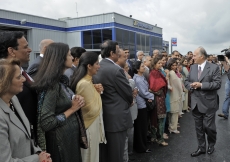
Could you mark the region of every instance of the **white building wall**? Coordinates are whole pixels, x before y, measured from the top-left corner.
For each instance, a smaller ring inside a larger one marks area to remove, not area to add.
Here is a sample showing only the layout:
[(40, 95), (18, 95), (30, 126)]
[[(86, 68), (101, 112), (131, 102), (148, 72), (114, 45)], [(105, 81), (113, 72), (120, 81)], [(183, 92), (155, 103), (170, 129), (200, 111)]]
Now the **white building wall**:
[(67, 33), (67, 44), (68, 44), (70, 48), (74, 47), (78, 46), (76, 47), (81, 47), (81, 32), (78, 31), (76, 32)]

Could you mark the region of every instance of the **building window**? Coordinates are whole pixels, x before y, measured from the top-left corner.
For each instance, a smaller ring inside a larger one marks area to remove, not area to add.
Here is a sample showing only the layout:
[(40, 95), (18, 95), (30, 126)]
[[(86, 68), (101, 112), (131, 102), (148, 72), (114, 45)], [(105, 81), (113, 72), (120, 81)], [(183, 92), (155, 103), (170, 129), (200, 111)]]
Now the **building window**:
[(101, 29), (97, 30), (93, 30), (87, 31), (83, 31), (83, 47), (86, 49), (100, 49), (100, 47), (101, 43), (105, 40), (112, 40), (112, 29)]
[(142, 49), (141, 46), (142, 46), (141, 41), (141, 34), (136, 33), (136, 43), (137, 51)]
[(102, 41), (108, 40), (112, 40), (112, 29), (102, 29)]
[(100, 45), (102, 42), (102, 40), (101, 29), (99, 30), (92, 30), (93, 40), (93, 49), (100, 49)]
[(89, 31), (83, 31), (83, 47), (86, 49), (92, 49), (92, 43), (91, 30)]
[(123, 30), (121, 29), (116, 29), (116, 40), (117, 42), (122, 44), (123, 42)]

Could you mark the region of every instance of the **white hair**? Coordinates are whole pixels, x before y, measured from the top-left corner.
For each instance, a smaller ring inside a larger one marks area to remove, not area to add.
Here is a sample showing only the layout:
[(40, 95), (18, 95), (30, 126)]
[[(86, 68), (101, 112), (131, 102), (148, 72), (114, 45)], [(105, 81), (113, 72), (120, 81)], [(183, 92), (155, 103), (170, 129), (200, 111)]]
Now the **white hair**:
[(159, 56), (160, 52), (158, 49), (157, 50), (156, 48), (153, 52), (153, 54), (157, 53)]
[(136, 56), (138, 57), (140, 53), (143, 53), (143, 51), (137, 51)]
[(142, 59), (142, 62), (145, 62), (146, 61), (148, 57), (152, 57), (148, 55), (146, 57), (145, 55)]

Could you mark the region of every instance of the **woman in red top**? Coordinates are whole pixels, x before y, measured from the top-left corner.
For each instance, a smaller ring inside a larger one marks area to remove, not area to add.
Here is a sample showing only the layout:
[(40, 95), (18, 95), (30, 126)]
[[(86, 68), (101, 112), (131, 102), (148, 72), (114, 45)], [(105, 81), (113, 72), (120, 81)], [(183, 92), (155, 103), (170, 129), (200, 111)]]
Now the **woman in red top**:
[[(167, 91), (167, 82), (165, 78), (161, 72), (162, 65), (161, 60), (163, 58), (159, 57), (155, 57), (151, 62), (152, 70), (150, 73), (149, 78), (149, 86), (150, 90), (154, 93), (154, 99), (156, 103), (156, 106), (154, 110), (152, 110), (150, 120), (151, 118), (151, 127), (154, 127), (157, 131), (160, 136), (160, 137), (157, 138), (158, 143), (163, 146), (167, 146), (169, 144), (165, 142), (163, 137), (164, 131), (164, 120), (166, 116), (166, 108), (165, 99)], [(151, 132), (153, 133), (153, 137), (156, 138), (156, 132)]]

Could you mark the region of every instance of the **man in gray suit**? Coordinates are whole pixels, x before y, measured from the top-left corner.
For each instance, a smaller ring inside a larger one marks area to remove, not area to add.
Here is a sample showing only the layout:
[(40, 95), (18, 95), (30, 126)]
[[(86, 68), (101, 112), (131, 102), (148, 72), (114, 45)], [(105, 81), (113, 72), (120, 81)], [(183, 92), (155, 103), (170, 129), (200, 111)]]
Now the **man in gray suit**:
[(118, 59), (120, 50), (119, 49), (118, 43), (110, 40), (106, 40), (101, 46), (101, 54), (103, 59), (100, 63), (100, 68), (97, 74), (93, 78), (94, 83), (102, 83), (104, 90), (101, 96), (102, 100), (103, 114), (104, 126), (107, 144), (101, 144), (100, 148), (100, 152), (101, 162), (123, 162), (123, 158), (125, 142), (127, 134), (127, 130), (132, 127), (132, 120), (130, 110), (130, 106), (133, 102), (132, 90), (125, 76), (124, 70), (120, 66), (115, 63)]
[(27, 70), (27, 73), (32, 77), (36, 74), (39, 66), (41, 62), (44, 55), (46, 49), (48, 45), (54, 42), (53, 40), (49, 39), (45, 39), (41, 41), (39, 45), (40, 54), (30, 65)]
[(196, 131), (198, 142), (198, 150), (194, 152), (190, 155), (193, 157), (198, 156), (206, 153), (206, 144), (205, 133), (207, 134), (208, 146), (207, 154), (212, 154), (214, 150), (214, 146), (216, 142), (216, 131), (215, 118), (215, 114), (218, 109), (217, 96), (217, 91), (221, 86), (221, 76), (219, 68), (217, 65), (207, 62), (206, 59), (208, 55), (203, 47), (200, 47), (194, 51), (193, 58), (196, 64), (190, 67), (190, 72), (188, 76), (185, 81), (185, 85), (187, 89), (191, 91), (191, 107), (195, 122)]

